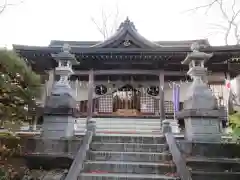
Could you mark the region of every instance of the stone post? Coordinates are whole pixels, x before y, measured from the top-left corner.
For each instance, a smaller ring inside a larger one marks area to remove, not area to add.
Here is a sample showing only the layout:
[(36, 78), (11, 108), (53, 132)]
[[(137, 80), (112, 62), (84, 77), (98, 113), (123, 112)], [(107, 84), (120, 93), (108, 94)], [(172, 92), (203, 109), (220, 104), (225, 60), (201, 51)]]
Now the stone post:
[(162, 127), (164, 135), (166, 133), (171, 133), (172, 131), (171, 125), (169, 121), (170, 120), (164, 120), (163, 122), (163, 126)]
[(75, 95), (75, 91), (71, 88), (68, 80), (70, 75), (73, 74), (72, 65), (77, 63), (76, 59), (74, 55), (70, 54), (70, 48), (67, 44), (63, 46), (63, 51), (57, 54), (52, 54), (52, 57), (59, 63), (55, 70), (56, 75), (60, 75), (60, 80), (56, 82), (53, 86), (51, 93), (46, 102), (44, 109), (43, 136), (44, 138), (55, 139), (65, 138), (69, 138), (74, 136), (74, 125), (76, 117), (77, 108), (77, 104)]
[(185, 139), (192, 141), (220, 141), (221, 137), (221, 122), (219, 117), (221, 116), (221, 112), (217, 106), (217, 101), (206, 83), (207, 74), (207, 70), (204, 66), (204, 63), (211, 58), (213, 54), (209, 54), (199, 51), (200, 49), (199, 45), (195, 43), (191, 46), (192, 51), (186, 58), (182, 63), (189, 65), (189, 70), (187, 74), (192, 77), (193, 81), (186, 93), (184, 104), (184, 109), (178, 113), (177, 112), (177, 117), (184, 118), (185, 124)]

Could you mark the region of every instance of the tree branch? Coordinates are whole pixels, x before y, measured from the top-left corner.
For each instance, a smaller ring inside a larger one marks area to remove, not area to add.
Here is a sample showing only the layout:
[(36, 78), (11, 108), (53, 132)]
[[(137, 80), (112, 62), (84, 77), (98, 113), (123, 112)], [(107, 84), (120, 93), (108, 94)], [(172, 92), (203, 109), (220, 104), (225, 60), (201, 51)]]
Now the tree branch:
[(8, 4), (7, 5), (7, 0), (4, 0), (4, 4), (1, 6), (0, 7), (0, 14), (5, 10)]
[(114, 13), (113, 21), (114, 22), (110, 24), (109, 21), (113, 18), (111, 18), (113, 14), (113, 13), (107, 14), (102, 7), (101, 18), (101, 23), (97, 23), (96, 19), (92, 17), (91, 18), (92, 22), (94, 23), (97, 28), (97, 29), (102, 35), (104, 39), (106, 39), (116, 31), (119, 21), (118, 22), (119, 18), (119, 9), (117, 4), (116, 7), (116, 11)]
[(17, 5), (23, 3), (24, 0), (20, 0), (20, 2), (18, 3), (13, 4), (8, 2), (8, 0), (4, 0), (3, 6), (2, 4), (0, 7), (0, 14), (1, 14), (5, 11), (8, 6), (12, 6)]
[[(240, 38), (239, 21), (237, 20), (240, 15), (240, 7), (236, 9), (237, 5), (237, 1), (235, 0), (231, 1), (227, 0), (211, 0), (210, 3), (200, 6), (194, 8), (187, 11), (196, 11), (200, 9), (205, 9), (206, 7), (206, 13), (208, 13), (213, 7), (213, 5), (218, 5), (218, 8), (220, 12), (223, 17), (224, 21), (226, 21), (228, 25), (227, 26), (227, 27), (220, 25), (216, 25), (220, 28), (219, 29), (225, 30), (223, 31), (225, 32), (224, 39), (226, 45), (230, 44), (228, 42), (230, 34), (232, 34), (234, 37), (237, 45), (238, 44), (240, 43)], [(232, 3), (229, 9), (229, 11), (226, 10), (226, 5), (223, 3)]]
[(184, 12), (193, 12), (194, 10), (194, 12), (199, 10), (202, 9), (206, 8), (206, 10), (205, 14), (207, 14), (210, 9), (211, 9), (213, 5), (217, 3), (219, 0), (213, 0), (213, 1), (207, 4), (195, 7), (195, 8), (190, 9)]

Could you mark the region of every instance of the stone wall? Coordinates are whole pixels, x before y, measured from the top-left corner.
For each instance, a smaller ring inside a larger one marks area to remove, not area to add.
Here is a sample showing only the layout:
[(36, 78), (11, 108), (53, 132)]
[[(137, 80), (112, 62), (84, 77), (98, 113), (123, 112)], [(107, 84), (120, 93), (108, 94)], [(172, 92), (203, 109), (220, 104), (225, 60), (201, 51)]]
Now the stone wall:
[(213, 157), (217, 157), (234, 158), (240, 158), (240, 144), (234, 143), (218, 143), (198, 142), (193, 142), (182, 140), (178, 142), (178, 145), (181, 151), (186, 157), (191, 156)]

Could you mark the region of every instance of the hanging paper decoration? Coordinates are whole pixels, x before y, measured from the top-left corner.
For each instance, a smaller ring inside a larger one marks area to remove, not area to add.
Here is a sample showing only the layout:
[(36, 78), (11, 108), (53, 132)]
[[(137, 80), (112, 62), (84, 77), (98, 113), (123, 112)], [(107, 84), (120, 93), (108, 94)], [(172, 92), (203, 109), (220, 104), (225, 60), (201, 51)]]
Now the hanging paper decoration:
[(172, 87), (172, 82), (170, 81), (168, 81), (168, 84), (171, 89)]

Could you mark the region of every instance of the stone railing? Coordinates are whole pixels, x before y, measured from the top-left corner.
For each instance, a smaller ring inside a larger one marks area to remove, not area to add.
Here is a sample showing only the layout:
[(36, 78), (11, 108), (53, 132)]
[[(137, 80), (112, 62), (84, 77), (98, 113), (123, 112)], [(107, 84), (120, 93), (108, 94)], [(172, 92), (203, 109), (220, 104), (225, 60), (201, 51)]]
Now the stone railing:
[(95, 131), (95, 122), (93, 121), (89, 121), (87, 124), (87, 131), (83, 139), (83, 142), (77, 153), (71, 166), (65, 179), (66, 180), (77, 180), (80, 173), (83, 168), (84, 162), (86, 158), (87, 154), (87, 152), (89, 149), (90, 144), (92, 141), (92, 136), (94, 135)]
[(166, 119), (163, 123), (163, 132), (165, 136), (167, 144), (168, 144), (171, 155), (172, 153), (173, 162), (175, 163), (177, 170), (177, 174), (180, 176), (181, 180), (192, 180), (191, 174), (186, 165), (186, 161), (179, 149), (177, 145), (176, 140), (171, 130), (171, 128), (170, 124)]

